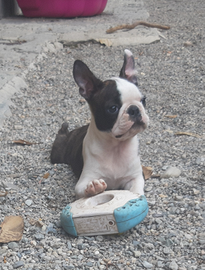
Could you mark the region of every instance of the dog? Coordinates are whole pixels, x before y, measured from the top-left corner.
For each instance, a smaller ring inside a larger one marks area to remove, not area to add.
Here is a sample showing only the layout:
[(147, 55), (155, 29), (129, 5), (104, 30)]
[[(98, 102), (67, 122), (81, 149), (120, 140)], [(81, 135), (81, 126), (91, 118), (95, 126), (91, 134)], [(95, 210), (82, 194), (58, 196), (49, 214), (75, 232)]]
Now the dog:
[(79, 60), (74, 61), (73, 72), (74, 79), (79, 87), (79, 93), (88, 103), (91, 113), (91, 120), (89, 125), (83, 126), (70, 132), (68, 130), (68, 124), (64, 123), (56, 136), (51, 153), (51, 163), (65, 163), (70, 165), (74, 173), (79, 179), (75, 188), (76, 197), (79, 198), (93, 196), (106, 190), (121, 189), (127, 190), (140, 195), (144, 195), (144, 179), (138, 151), (139, 146), (137, 134), (142, 131), (148, 126), (149, 118), (145, 111), (145, 97), (138, 88), (137, 78), (134, 58), (132, 53), (127, 48), (124, 52), (124, 62), (119, 76), (103, 81), (98, 78), (93, 74), (85, 63)]

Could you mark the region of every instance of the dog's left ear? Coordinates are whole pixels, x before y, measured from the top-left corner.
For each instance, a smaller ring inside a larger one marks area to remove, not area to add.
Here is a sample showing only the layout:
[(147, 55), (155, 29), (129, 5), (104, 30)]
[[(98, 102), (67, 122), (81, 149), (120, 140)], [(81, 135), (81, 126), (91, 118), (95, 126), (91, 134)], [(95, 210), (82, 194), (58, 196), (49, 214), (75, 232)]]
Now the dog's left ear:
[(95, 77), (95, 76), (90, 70), (86, 64), (79, 60), (76, 60), (74, 63), (73, 70), (73, 74), (75, 81), (79, 87), (79, 91), (82, 97), (83, 96), (88, 102), (93, 94), (94, 93), (101, 88), (102, 82), (101, 80)]
[(125, 49), (124, 54), (124, 62), (122, 68), (120, 72), (120, 76), (119, 77), (123, 78), (131, 82), (136, 85), (138, 85), (137, 78), (136, 73), (137, 75), (137, 72), (135, 68), (135, 63), (134, 58), (132, 52), (127, 49)]

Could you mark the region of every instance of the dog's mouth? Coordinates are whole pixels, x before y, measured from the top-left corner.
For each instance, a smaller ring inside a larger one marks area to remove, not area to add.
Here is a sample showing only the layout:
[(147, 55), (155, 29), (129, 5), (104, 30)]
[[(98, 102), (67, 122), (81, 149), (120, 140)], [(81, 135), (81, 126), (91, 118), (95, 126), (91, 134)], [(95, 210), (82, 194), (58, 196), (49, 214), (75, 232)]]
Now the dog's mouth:
[(115, 136), (115, 138), (121, 138), (123, 135), (124, 134)]
[(133, 122), (133, 124), (125, 133), (118, 135), (117, 135), (114, 137), (118, 139), (121, 138), (133, 128), (134, 124)]
[[(130, 130), (134, 130), (132, 131), (136, 130), (137, 132), (138, 133), (146, 128), (146, 124), (142, 121), (140, 121), (137, 123), (135, 122), (125, 133), (118, 135), (115, 136), (116, 139), (120, 139), (121, 138), (130, 132), (133, 132)], [(134, 135), (136, 135), (135, 133)]]

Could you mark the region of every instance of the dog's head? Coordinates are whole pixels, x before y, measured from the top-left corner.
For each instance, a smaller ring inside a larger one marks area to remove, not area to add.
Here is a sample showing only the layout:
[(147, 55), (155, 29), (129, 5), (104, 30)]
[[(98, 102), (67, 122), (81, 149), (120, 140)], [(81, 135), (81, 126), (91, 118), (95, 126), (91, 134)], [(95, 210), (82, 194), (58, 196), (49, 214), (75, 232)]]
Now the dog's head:
[(134, 136), (145, 129), (148, 125), (149, 119), (145, 111), (145, 97), (142, 95), (137, 86), (137, 79), (134, 58), (132, 54), (129, 50), (125, 50), (124, 61), (119, 77), (115, 77), (105, 81), (104, 82), (97, 78), (83, 62), (77, 59), (74, 64), (73, 71), (74, 78), (79, 87), (80, 94), (85, 98), (89, 105), (94, 118), (96, 126), (99, 131), (108, 132), (113, 137), (119, 140), (125, 140)]

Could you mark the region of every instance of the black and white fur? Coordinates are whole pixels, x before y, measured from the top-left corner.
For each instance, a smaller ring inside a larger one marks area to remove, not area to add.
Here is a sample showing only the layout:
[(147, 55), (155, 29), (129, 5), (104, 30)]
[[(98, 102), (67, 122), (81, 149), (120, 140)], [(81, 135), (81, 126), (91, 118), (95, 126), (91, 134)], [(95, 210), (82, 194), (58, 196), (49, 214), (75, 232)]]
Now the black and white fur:
[(79, 87), (79, 91), (88, 103), (91, 111), (91, 121), (89, 125), (81, 127), (70, 132), (68, 130), (68, 124), (64, 123), (58, 133), (54, 142), (51, 154), (51, 163), (65, 163), (71, 165), (74, 172), (79, 179), (76, 185), (75, 190), (77, 198), (91, 196), (102, 192), (106, 189), (124, 189), (129, 190), (140, 195), (144, 194), (144, 180), (138, 152), (138, 141), (137, 134), (145, 129), (148, 125), (149, 119), (145, 111), (145, 98), (138, 89), (134, 58), (132, 54), (129, 50), (125, 50), (124, 61), (123, 66), (120, 72), (120, 77), (116, 77), (103, 81), (97, 78), (83, 62), (79, 60), (75, 61), (73, 69), (73, 75), (76, 82)]

